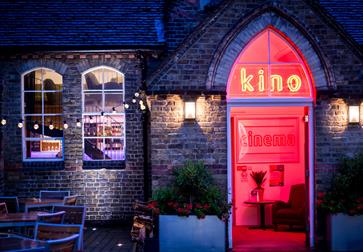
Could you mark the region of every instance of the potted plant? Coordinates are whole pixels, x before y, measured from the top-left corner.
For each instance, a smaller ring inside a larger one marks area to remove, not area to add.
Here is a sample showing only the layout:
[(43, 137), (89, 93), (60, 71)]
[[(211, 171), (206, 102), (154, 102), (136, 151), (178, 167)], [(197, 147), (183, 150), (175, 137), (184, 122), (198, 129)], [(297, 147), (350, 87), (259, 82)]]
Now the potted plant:
[(194, 162), (188, 161), (184, 166), (173, 171), (173, 179), (170, 185), (155, 192), (153, 196), (154, 204), (151, 205), (160, 212), (159, 221), (159, 231), (160, 251), (225, 251), (225, 245), (226, 227), (224, 221), (228, 216), (228, 212), (229, 208), (217, 185), (213, 181), (212, 177), (202, 162)]
[(253, 191), (257, 194), (257, 201), (263, 201), (264, 189), (263, 187), (262, 187), (266, 180), (265, 176), (266, 176), (267, 171), (252, 171), (250, 174), (250, 175), (254, 181), (256, 185), (256, 187)]
[(363, 153), (361, 153), (352, 158), (346, 158), (342, 159), (337, 171), (333, 176), (329, 190), (324, 194), (319, 194), (320, 198), (318, 202), (323, 211), (327, 212), (327, 237), (328, 245), (332, 251), (352, 251), (363, 250), (363, 165)]

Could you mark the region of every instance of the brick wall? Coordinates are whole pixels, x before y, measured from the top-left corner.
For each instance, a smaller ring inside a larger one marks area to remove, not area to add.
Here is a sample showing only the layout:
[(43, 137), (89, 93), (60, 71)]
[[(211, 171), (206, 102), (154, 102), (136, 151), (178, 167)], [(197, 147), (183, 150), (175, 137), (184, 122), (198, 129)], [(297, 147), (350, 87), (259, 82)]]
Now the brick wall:
[[(134, 199), (143, 199), (143, 158), (142, 113), (133, 107), (126, 111), (126, 162), (111, 161), (111, 163), (103, 162), (92, 170), (84, 170), (82, 158), (83, 153), (82, 146), (82, 129), (75, 126), (76, 119), (81, 117), (82, 100), (81, 91), (81, 73), (90, 68), (103, 65), (114, 68), (125, 74), (126, 101), (130, 102), (134, 93), (141, 87), (141, 74), (140, 63), (133, 53), (54, 53), (50, 54), (25, 54), (7, 57), (3, 57), (1, 61), (5, 67), (0, 70), (4, 80), (2, 101), (2, 110), (10, 114), (7, 127), (3, 128), (3, 150), (5, 158), (5, 193), (27, 197), (38, 196), (39, 190), (70, 190), (72, 194), (80, 195), (80, 203), (87, 205), (87, 219), (101, 221), (118, 220), (129, 217), (131, 213), (131, 204)], [(64, 117), (71, 126), (64, 132), (64, 162), (22, 162), (21, 130), (16, 125), (21, 116), (21, 73), (37, 67), (45, 67), (53, 69), (63, 75), (63, 103)]]

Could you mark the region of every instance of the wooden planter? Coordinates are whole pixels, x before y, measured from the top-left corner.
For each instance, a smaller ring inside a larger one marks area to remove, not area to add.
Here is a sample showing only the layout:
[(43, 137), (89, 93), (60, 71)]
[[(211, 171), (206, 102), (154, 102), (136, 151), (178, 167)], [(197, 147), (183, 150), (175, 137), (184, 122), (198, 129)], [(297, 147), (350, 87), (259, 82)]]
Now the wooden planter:
[(327, 222), (327, 237), (329, 248), (333, 251), (363, 251), (363, 215), (349, 216), (349, 215), (338, 213), (340, 214), (329, 215)]
[(225, 245), (226, 227), (225, 223), (216, 216), (207, 216), (203, 219), (198, 219), (196, 216), (182, 217), (174, 215), (159, 215), (159, 238), (160, 252), (195, 252), (199, 251), (208, 252), (221, 252), (225, 251)]

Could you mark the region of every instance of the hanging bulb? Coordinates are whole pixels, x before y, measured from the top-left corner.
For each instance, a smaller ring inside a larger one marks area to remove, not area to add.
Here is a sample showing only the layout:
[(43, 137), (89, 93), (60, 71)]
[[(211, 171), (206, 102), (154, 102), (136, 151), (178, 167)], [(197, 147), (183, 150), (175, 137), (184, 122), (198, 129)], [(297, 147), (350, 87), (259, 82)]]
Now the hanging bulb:
[(140, 100), (139, 102), (140, 106), (143, 105), (143, 100)]
[(1, 121), (1, 125), (5, 126), (7, 122), (6, 118), (2, 118)]
[(39, 125), (37, 121), (36, 120), (33, 127), (35, 130), (39, 129)]
[(134, 96), (137, 97), (139, 97), (140, 93), (139, 92), (135, 92)]
[(24, 124), (23, 126), (23, 121), (24, 120), (20, 119), (17, 126), (19, 127), (17, 128), (23, 128)]
[(49, 128), (51, 130), (55, 129), (54, 128), (54, 126), (52, 122), (53, 121), (50, 121)]
[(145, 105), (141, 105), (140, 108), (141, 110), (145, 110), (146, 108), (146, 106)]
[(93, 123), (93, 117), (91, 116), (89, 116), (89, 119), (90, 123)]
[(136, 103), (137, 102), (135, 98), (133, 98), (132, 101), (132, 103)]
[(124, 104), (124, 108), (127, 109), (129, 108), (129, 104), (125, 103)]
[(105, 117), (104, 116), (104, 112), (102, 110), (101, 114), (101, 118)]
[(112, 109), (112, 113), (116, 114), (114, 113), (116, 113), (116, 108), (114, 106)]
[(64, 129), (68, 129), (69, 127), (69, 126), (66, 121), (62, 122), (64, 123), (63, 126)]
[(82, 125), (80, 120), (78, 118), (76, 121), (76, 125), (77, 127), (81, 127)]

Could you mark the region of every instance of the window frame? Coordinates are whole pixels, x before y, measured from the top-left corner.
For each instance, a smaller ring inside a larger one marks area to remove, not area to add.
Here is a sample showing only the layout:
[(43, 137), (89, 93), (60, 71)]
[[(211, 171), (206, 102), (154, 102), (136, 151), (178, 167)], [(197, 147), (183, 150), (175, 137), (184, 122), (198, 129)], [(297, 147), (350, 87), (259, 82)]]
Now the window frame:
[[(105, 107), (105, 94), (117, 94), (122, 93), (122, 97), (123, 103), (125, 100), (125, 91), (126, 81), (124, 73), (112, 67), (102, 65), (87, 69), (86, 71), (82, 72), (81, 77), (82, 106), (81, 110), (82, 132), (82, 158), (83, 162), (126, 162), (126, 112), (123, 107), (123, 112), (119, 112), (113, 113), (100, 110), (104, 112), (104, 116), (112, 115), (123, 116), (123, 136), (105, 136), (85, 137), (84, 124), (85, 123), (84, 118), (86, 116), (91, 116), (95, 117), (101, 115), (100, 112), (85, 112), (85, 94), (102, 94), (102, 104), (103, 110)], [(100, 159), (84, 160), (85, 152), (85, 139), (103, 139), (103, 145), (106, 139), (123, 139), (123, 151), (124, 159)], [(85, 75), (94, 71), (101, 70), (106, 69), (114, 72), (121, 75), (123, 79), (122, 89), (104, 89), (104, 76), (102, 76), (102, 89), (93, 89), (85, 90), (84, 85)], [(123, 104), (119, 104), (118, 106), (123, 106)]]
[[(44, 122), (46, 116), (61, 116), (61, 123), (63, 123), (64, 116), (63, 103), (64, 86), (63, 79), (63, 75), (59, 73), (55, 70), (50, 68), (44, 67), (37, 67), (29, 70), (21, 74), (21, 118), (23, 121), (24, 126), (22, 128), (22, 158), (23, 162), (64, 162), (64, 128), (63, 131), (63, 137), (51, 137), (45, 140), (61, 140), (61, 145), (62, 158), (26, 158), (26, 141), (39, 141), (44, 140), (44, 138), (36, 137), (26, 137), (26, 116), (34, 116), (43, 117), (41, 122), (44, 128)], [(62, 87), (61, 91), (55, 90), (50, 91), (50, 90), (45, 91), (43, 87), (44, 85), (42, 78), (42, 90), (25, 90), (25, 75), (38, 70), (45, 70), (49, 71), (54, 72), (60, 75), (62, 82)], [(55, 113), (45, 114), (44, 103), (44, 93), (61, 93), (62, 95), (61, 103), (62, 113), (60, 114)], [(30, 114), (25, 114), (25, 93), (42, 93), (42, 113)]]

